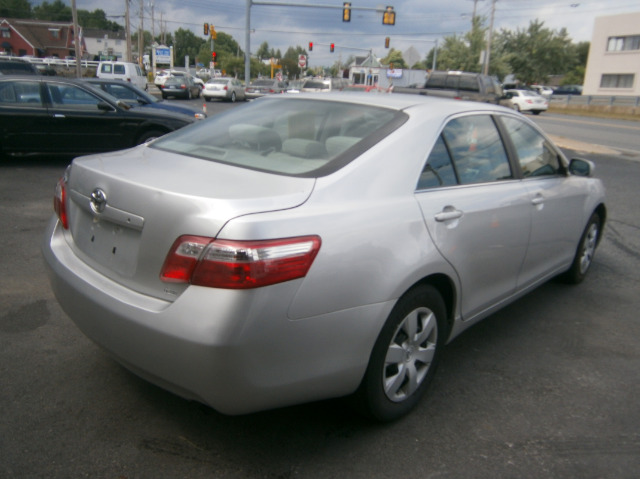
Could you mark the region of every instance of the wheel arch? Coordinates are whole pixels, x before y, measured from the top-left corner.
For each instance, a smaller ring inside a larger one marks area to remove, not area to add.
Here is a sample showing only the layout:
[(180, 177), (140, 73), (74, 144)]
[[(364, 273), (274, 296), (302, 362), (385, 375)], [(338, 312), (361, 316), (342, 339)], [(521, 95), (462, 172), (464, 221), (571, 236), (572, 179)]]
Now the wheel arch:
[(411, 286), (404, 294), (416, 287), (423, 285), (429, 285), (436, 289), (441, 296), (444, 302), (446, 310), (446, 315), (445, 319), (447, 328), (444, 335), (448, 338), (452, 330), (454, 322), (456, 307), (457, 293), (454, 281), (447, 275), (443, 273), (436, 273), (425, 277)]

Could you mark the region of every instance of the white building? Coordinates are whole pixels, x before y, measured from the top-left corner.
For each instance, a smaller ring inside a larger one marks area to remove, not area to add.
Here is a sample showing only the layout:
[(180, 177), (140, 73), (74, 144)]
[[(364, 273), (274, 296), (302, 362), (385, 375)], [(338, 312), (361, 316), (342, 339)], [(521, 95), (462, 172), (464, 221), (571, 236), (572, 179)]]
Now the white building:
[(633, 96), (640, 96), (640, 12), (637, 12), (596, 18), (593, 33), (587, 64), (583, 89), (583, 95)]

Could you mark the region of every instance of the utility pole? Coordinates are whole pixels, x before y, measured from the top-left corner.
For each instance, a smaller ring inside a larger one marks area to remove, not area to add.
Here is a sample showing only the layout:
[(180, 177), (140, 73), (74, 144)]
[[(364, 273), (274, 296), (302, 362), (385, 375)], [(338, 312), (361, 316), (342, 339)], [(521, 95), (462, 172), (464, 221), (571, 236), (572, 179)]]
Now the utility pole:
[(131, 63), (132, 59), (132, 45), (131, 41), (130, 20), (130, 13), (129, 4), (130, 0), (125, 0), (126, 7), (125, 18), (126, 42), (126, 61)]
[(76, 2), (75, 0), (71, 0), (72, 14), (73, 27), (74, 39), (75, 52), (76, 64), (76, 77), (80, 79), (82, 75), (81, 68), (81, 47), (79, 39), (79, 29), (77, 15)]
[(138, 44), (138, 64), (141, 65), (142, 61), (144, 45), (144, 25), (143, 21), (144, 9), (144, 0), (140, 0), (140, 21), (139, 25)]
[(488, 32), (487, 47), (485, 58), (485, 62), (483, 72), (484, 75), (488, 75), (489, 69), (490, 57), (490, 53), (491, 49), (493, 28), (494, 22), (495, 8), (495, 4), (497, 0), (492, 0), (492, 6), (490, 22), (489, 32)]

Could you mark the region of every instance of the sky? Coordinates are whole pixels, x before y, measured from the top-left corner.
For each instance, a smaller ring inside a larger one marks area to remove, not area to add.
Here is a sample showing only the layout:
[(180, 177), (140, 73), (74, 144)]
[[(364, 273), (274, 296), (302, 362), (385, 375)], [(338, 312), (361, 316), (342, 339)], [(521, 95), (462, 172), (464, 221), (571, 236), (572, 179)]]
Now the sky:
[[(329, 66), (353, 56), (366, 55), (370, 50), (380, 59), (389, 53), (384, 47), (385, 37), (390, 37), (390, 47), (405, 53), (412, 46), (423, 60), (438, 41), (441, 45), (445, 37), (455, 35), (462, 36), (469, 30), (473, 12), (485, 18), (489, 28), (492, 9), (495, 5), (493, 29), (497, 32), (503, 29), (513, 31), (526, 30), (532, 20), (543, 21), (545, 27), (555, 31), (565, 28), (573, 42), (590, 41), (595, 17), (640, 12), (640, 2), (636, 0), (407, 0), (387, 0), (385, 4), (374, 0), (352, 0), (351, 22), (342, 22), (342, 0), (254, 0), (250, 10), (250, 49), (254, 54), (263, 42), (284, 54), (290, 46), (300, 46), (308, 50), (309, 41), (314, 43), (313, 51), (309, 52), (309, 66)], [(164, 28), (170, 32), (179, 28), (188, 29), (204, 39), (203, 26), (205, 22), (234, 37), (242, 49), (246, 49), (245, 33), (247, 0), (130, 0), (130, 13), (132, 29), (138, 29), (141, 3), (144, 11), (143, 20), (145, 30), (152, 31), (152, 20), (156, 35)], [(77, 8), (91, 11), (101, 8), (111, 20), (124, 24), (125, 0), (76, 0)], [(382, 9), (392, 5), (396, 13), (395, 26), (382, 25)], [(330, 52), (330, 43), (335, 44), (334, 53)]]

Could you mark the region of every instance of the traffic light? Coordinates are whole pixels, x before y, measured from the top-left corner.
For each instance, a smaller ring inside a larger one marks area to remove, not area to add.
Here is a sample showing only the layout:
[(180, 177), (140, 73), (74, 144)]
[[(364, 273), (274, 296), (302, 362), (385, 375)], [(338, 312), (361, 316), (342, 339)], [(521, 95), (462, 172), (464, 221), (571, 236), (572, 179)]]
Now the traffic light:
[(351, 2), (344, 2), (343, 5), (343, 16), (342, 18), (343, 22), (350, 22), (351, 18)]
[(216, 63), (217, 59), (217, 54), (214, 50), (212, 53), (212, 60), (214, 64)]
[(312, 51), (313, 49), (313, 42), (309, 42), (309, 51)]
[(203, 31), (205, 36), (208, 36), (209, 34), (209, 25), (208, 23), (204, 23), (204, 26)]
[(395, 25), (395, 12), (393, 6), (387, 6), (385, 12), (384, 10), (382, 21), (383, 25)]
[(331, 43), (330, 46), (330, 52), (334, 52), (335, 45), (333, 44), (335, 43)]
[(385, 40), (385, 48), (389, 48), (390, 44), (390, 37), (386, 37)]

